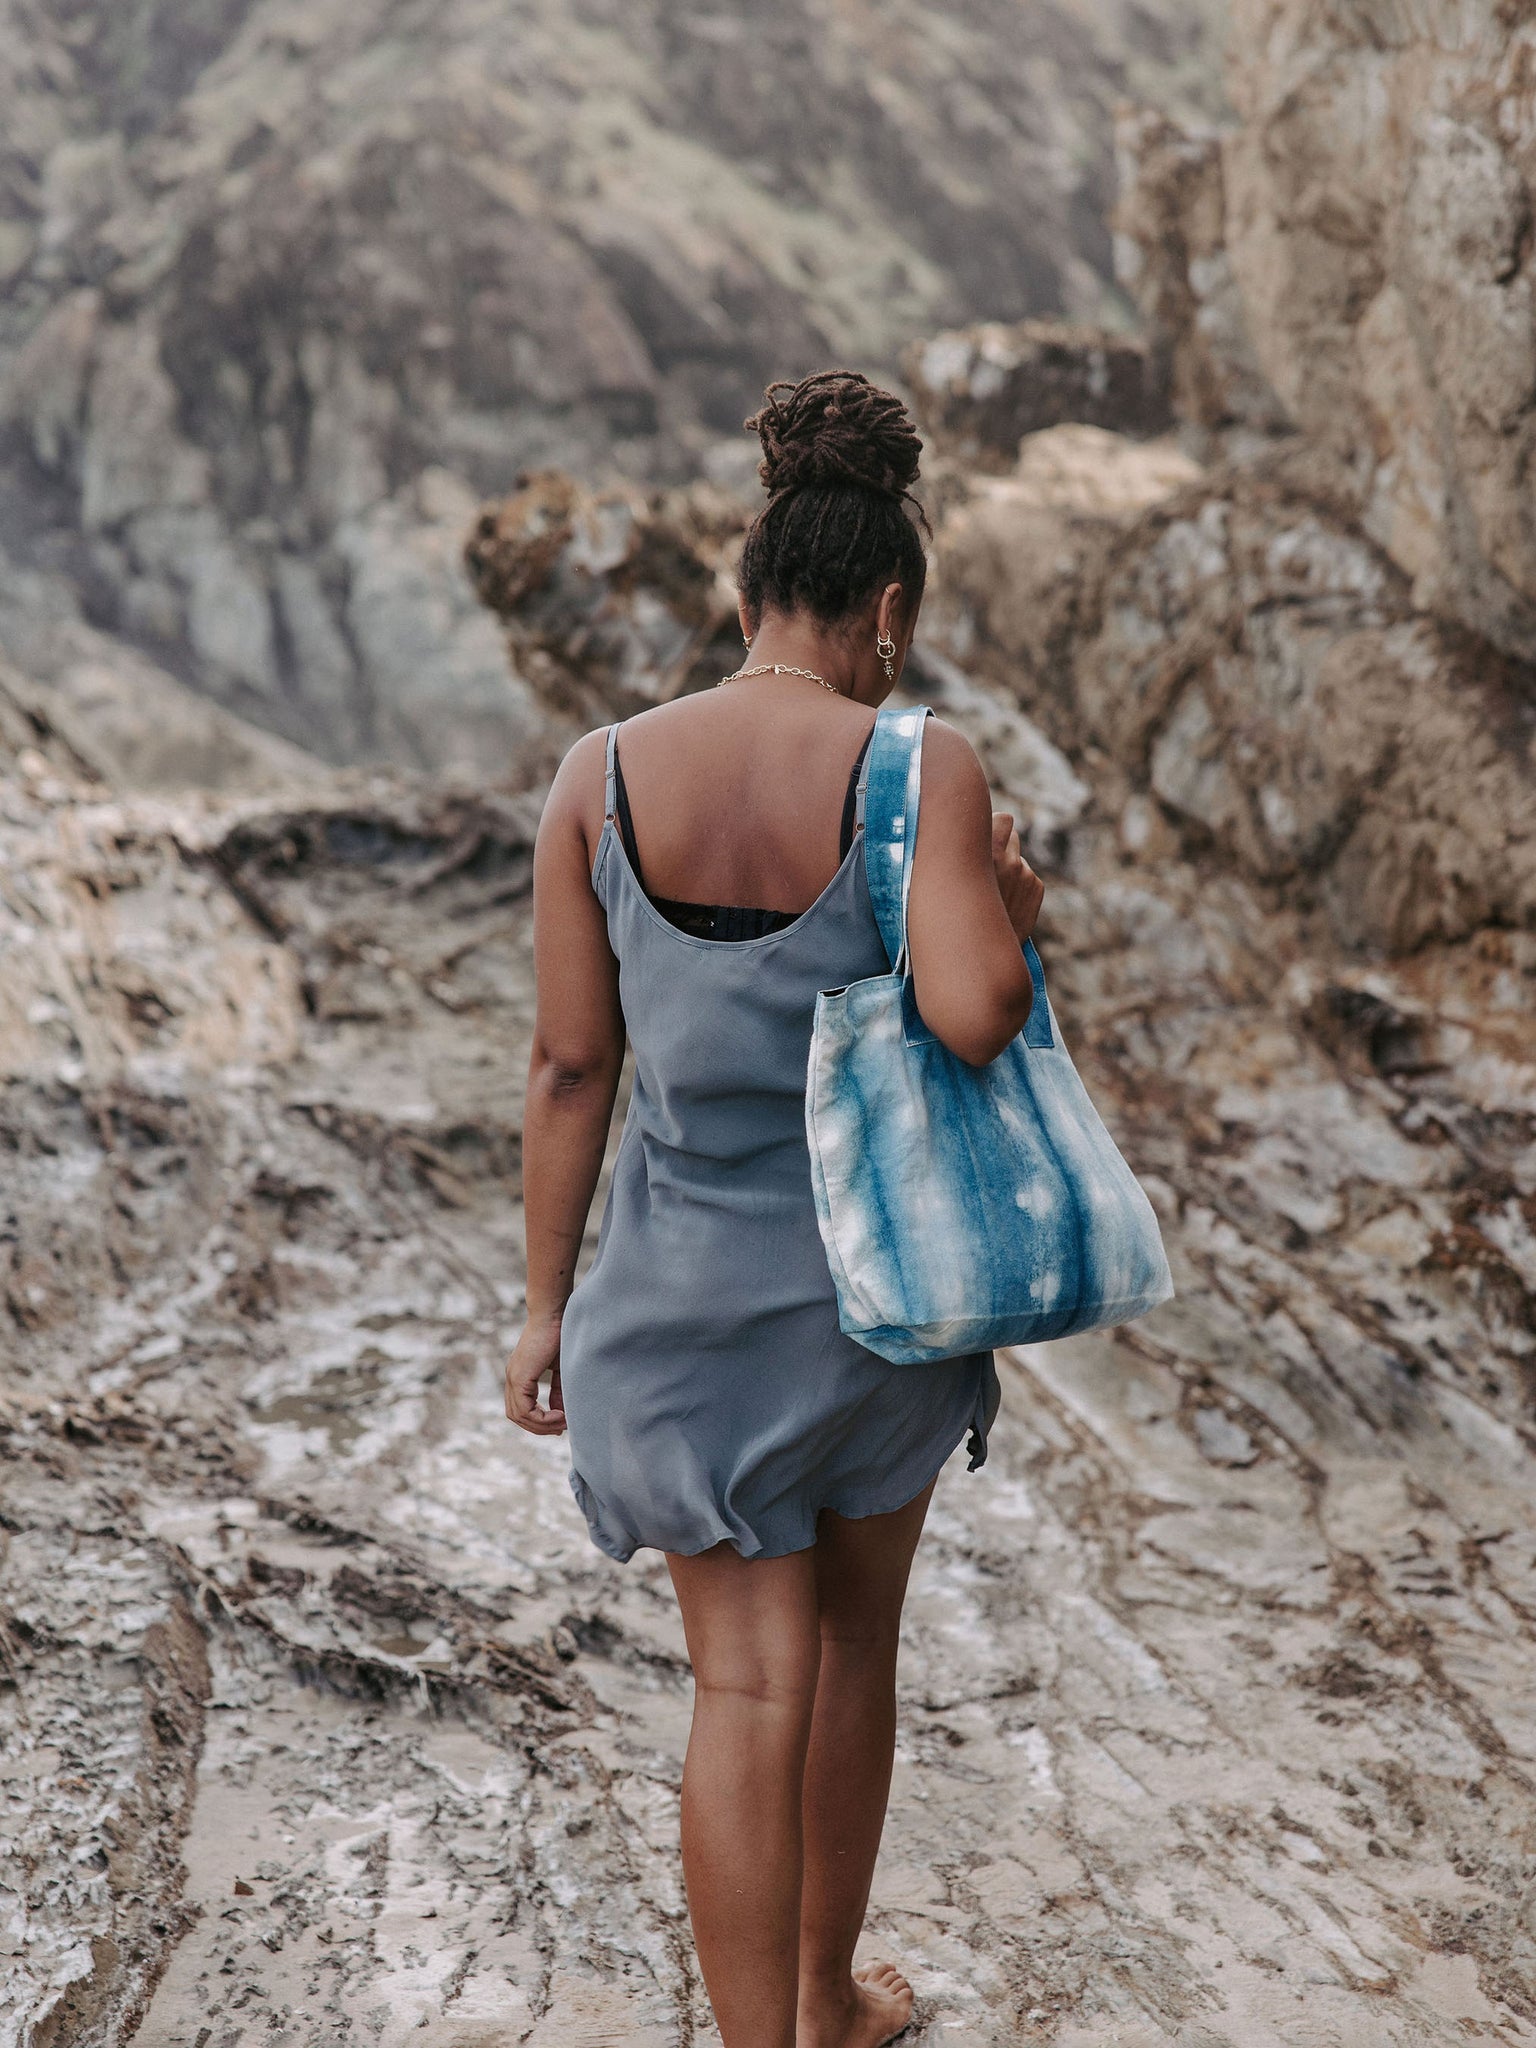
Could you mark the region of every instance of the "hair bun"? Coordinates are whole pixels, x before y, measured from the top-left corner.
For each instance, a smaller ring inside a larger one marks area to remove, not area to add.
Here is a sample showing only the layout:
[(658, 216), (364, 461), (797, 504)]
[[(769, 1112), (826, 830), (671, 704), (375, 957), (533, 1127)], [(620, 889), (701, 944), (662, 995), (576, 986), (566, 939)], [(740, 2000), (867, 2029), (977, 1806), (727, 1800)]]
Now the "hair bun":
[(806, 487), (857, 486), (904, 499), (918, 476), (922, 443), (902, 401), (857, 372), (831, 369), (794, 383), (782, 379), (766, 388), (763, 407), (743, 424), (758, 435), (764, 452), (758, 475), (772, 496)]

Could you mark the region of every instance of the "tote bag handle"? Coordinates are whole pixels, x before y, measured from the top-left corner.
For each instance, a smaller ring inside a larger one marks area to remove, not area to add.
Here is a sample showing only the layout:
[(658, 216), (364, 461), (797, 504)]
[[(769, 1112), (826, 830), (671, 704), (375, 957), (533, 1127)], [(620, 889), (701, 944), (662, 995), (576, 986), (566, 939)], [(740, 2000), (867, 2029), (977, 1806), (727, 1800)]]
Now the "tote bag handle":
[[(907, 935), (907, 914), (920, 804), (922, 742), (930, 707), (921, 706), (880, 708), (856, 792), (856, 821), (863, 828), (867, 877), (871, 903), (892, 970), (903, 977), (903, 1007), (908, 1043), (932, 1043), (932, 1036), (921, 1023), (913, 997)], [(1033, 1003), (1022, 1036), (1026, 1048), (1051, 1048), (1054, 1039), (1042, 965), (1032, 940), (1026, 938), (1022, 947), (1033, 985)]]

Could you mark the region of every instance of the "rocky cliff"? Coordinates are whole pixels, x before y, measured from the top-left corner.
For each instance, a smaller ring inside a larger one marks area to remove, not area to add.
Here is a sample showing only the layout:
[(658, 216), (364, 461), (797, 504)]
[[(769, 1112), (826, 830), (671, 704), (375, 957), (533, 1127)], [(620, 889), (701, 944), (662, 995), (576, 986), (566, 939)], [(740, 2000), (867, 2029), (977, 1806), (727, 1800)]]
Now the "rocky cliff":
[[(1179, 1298), (1137, 1327), (1005, 1359), (1004, 1411), (985, 1473), (945, 1475), (913, 1585), (894, 1802), (869, 1942), (912, 1970), (924, 2048), (1232, 2048), (1536, 2042), (1531, 1656), (1536, 1635), (1536, 914), (1532, 673), (1517, 641), (1450, 566), (1442, 586), (1399, 557), (1340, 428), (1308, 421), (1237, 249), (1230, 166), (1247, 152), (1250, 208), (1338, 240), (1364, 174), (1293, 206), (1327, 139), (1279, 147), (1297, 108), (1440, 105), (1446, 79), (1517, 172), (1521, 135), (1498, 92), (1520, 29), (1495, 7), (1327, 10), (1288, 0), (1239, 56), (1231, 96), (1270, 140), (1188, 138), (1160, 116), (1125, 121), (1120, 235), (1149, 322), (1143, 345), (988, 325), (921, 344), (909, 374), (936, 424), (934, 585), (909, 683), (971, 735), (1051, 883), (1041, 947), (1069, 1043), (1164, 1219)], [(442, 583), (466, 537), (471, 576), (438, 623), (517, 665), (530, 744), (516, 770), (465, 777), (326, 770), (220, 708), (162, 692), (154, 737), (137, 736), (90, 623), (70, 619), (71, 684), (0, 674), (0, 1299), (11, 1364), (0, 1411), (0, 1698), (10, 1830), (0, 1854), (0, 2037), (35, 2044), (424, 2042), (431, 2048), (708, 2040), (675, 1864), (676, 1794), (689, 1697), (681, 1635), (656, 1561), (617, 1569), (590, 1549), (564, 1484), (562, 1453), (501, 1423), (495, 1373), (518, 1314), (518, 1092), (531, 1012), (527, 874), (540, 790), (563, 732), (716, 673), (739, 510), (722, 484), (594, 486), (548, 468), (475, 514), (431, 472)], [(1008, 446), (1018, 367), (1045, 351), (1069, 419)], [(1098, 365), (1136, 360), (1138, 412), (1109, 416)], [(1477, 335), (1437, 372), (1455, 394), (1486, 365)], [(1379, 243), (1384, 289), (1408, 290), (1395, 231)], [(188, 790), (185, 760), (224, 762), (219, 790)], [(1447, 508), (1437, 543), (1449, 565), (1471, 533)]]
[(793, 0), (701, 11), (533, 0), (514, 7), (161, 0), (128, 11), (5, 0), (0, 38), (0, 637), (38, 682), (70, 685), (82, 660), (159, 665), (231, 710), (328, 758), (441, 768), (515, 758), (532, 736), (531, 705), (457, 576), (457, 540), (475, 499), (542, 463), (686, 474), (738, 425), (766, 378), (844, 357), (881, 365), (915, 332), (979, 314), (1100, 316), (1111, 299), (1111, 108), (1127, 90), (1185, 112), (1214, 105), (1219, 0), (1134, 0), (828, 9)]
[(1292, 0), (1236, 0), (1231, 94), (1240, 119), (1222, 136), (1195, 140), (1153, 116), (1127, 117), (1121, 135), (1131, 192), (1122, 211), (1123, 275), (1145, 310), (1164, 326), (1186, 413), (1206, 431), (1299, 429), (1364, 528), (1409, 578), (1415, 604), (1454, 616), (1506, 651), (1536, 659), (1536, 538), (1528, 476), (1536, 433), (1536, 22), (1519, 2), (1411, 7), (1375, 0), (1344, 8), (1302, 9)]

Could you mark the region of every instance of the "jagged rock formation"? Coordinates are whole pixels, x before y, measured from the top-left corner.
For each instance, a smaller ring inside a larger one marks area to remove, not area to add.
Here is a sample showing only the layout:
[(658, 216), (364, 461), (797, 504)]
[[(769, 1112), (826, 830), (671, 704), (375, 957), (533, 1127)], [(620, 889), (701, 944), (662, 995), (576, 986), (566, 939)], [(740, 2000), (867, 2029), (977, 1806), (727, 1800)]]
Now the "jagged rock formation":
[(1068, 422), (1147, 438), (1171, 429), (1165, 362), (1141, 337), (1037, 320), (1010, 325), (997, 322), (939, 335), (908, 348), (902, 366), (921, 425), (956, 457), (975, 467), (1012, 467), (1022, 438)]
[(1112, 179), (1111, 106), (1127, 90), (1189, 115), (1215, 106), (1220, 0), (951, 4), (833, 12), (791, 0), (705, 11), (529, 0), (509, 16), (476, 4), (162, 0), (128, 11), (5, 0), (0, 23), (0, 638), (36, 682), (73, 663), (70, 636), (83, 620), (241, 715), (329, 759), (454, 769), (517, 756), (539, 721), (458, 576), (458, 542), (477, 498), (546, 463), (684, 475), (738, 426), (766, 378), (840, 357), (891, 365), (901, 342), (948, 319), (1036, 312), (1097, 319), (1115, 296), (1105, 216)]
[(1109, 517), (1074, 489), (1082, 457), (1063, 470), (1055, 444), (1090, 431), (1070, 428), (1028, 444), (1018, 471), (953, 509), (940, 545), (945, 574), (932, 628), (941, 645), (1009, 688), (1066, 744), (1100, 746), (1196, 850), (1208, 846), (1297, 910), (1321, 909), (1343, 945), (1404, 953), (1431, 939), (1460, 939), (1486, 926), (1536, 925), (1536, 696), (1530, 671), (1413, 607), (1408, 581), (1325, 491), (1310, 450), (1228, 470), (1185, 488), (1142, 516), (1135, 490), (1174, 480), (1180, 464), (1151, 446), (1098, 454), (1099, 484), (1122, 478), (1125, 495)]
[(1189, 140), (1156, 118), (1130, 117), (1121, 132), (1134, 190), (1119, 222), (1130, 260), (1121, 271), (1145, 311), (1165, 328), (1185, 412), (1205, 427), (1295, 425), (1352, 497), (1364, 529), (1411, 578), (1415, 604), (1453, 615), (1508, 652), (1536, 660), (1536, 540), (1528, 479), (1536, 433), (1536, 91), (1536, 25), (1526, 8), (1481, 0), (1465, 7), (1402, 8), (1387, 0), (1321, 11), (1294, 0), (1237, 0), (1230, 88), (1239, 120), (1217, 140)]
[(1240, 448), (1289, 431), (1293, 423), (1267, 380), (1250, 335), (1227, 244), (1222, 166), (1223, 136), (1206, 132), (1192, 134), (1151, 109), (1126, 107), (1117, 122), (1120, 193), (1115, 214), (1117, 272), (1139, 306), (1186, 439), (1204, 454), (1235, 444)]
[(562, 471), (535, 474), (513, 496), (483, 509), (465, 544), (466, 569), (481, 601), (504, 622), (510, 661), (549, 711), (581, 730), (718, 680), (737, 663), (740, 635), (733, 567), (744, 523), (739, 501), (706, 485), (656, 494), (622, 486), (589, 493)]

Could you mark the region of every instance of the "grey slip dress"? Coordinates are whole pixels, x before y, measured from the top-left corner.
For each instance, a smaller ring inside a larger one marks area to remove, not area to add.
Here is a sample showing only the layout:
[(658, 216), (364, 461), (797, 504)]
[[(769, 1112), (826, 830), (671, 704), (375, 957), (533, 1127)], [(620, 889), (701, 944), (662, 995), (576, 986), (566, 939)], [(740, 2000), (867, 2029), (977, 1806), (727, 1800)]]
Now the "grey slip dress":
[(754, 938), (704, 939), (670, 921), (644, 889), (618, 830), (616, 726), (608, 731), (604, 824), (591, 875), (619, 966), (621, 1006), (634, 1057), (634, 1084), (593, 1264), (574, 1290), (562, 1320), (561, 1365), (574, 1491), (597, 1547), (620, 1562), (644, 1546), (691, 1556), (728, 1539), (744, 1557), (777, 1556), (812, 1546), (822, 1508), (853, 1518), (895, 1510), (925, 1489), (969, 1430), (971, 1470), (982, 1464), (999, 1389), (991, 1352), (917, 1365), (891, 1365), (844, 1335), (816, 1219), (805, 1125), (807, 1067), (816, 992), (889, 970), (870, 901), (859, 829), (832, 880), (806, 912)]

